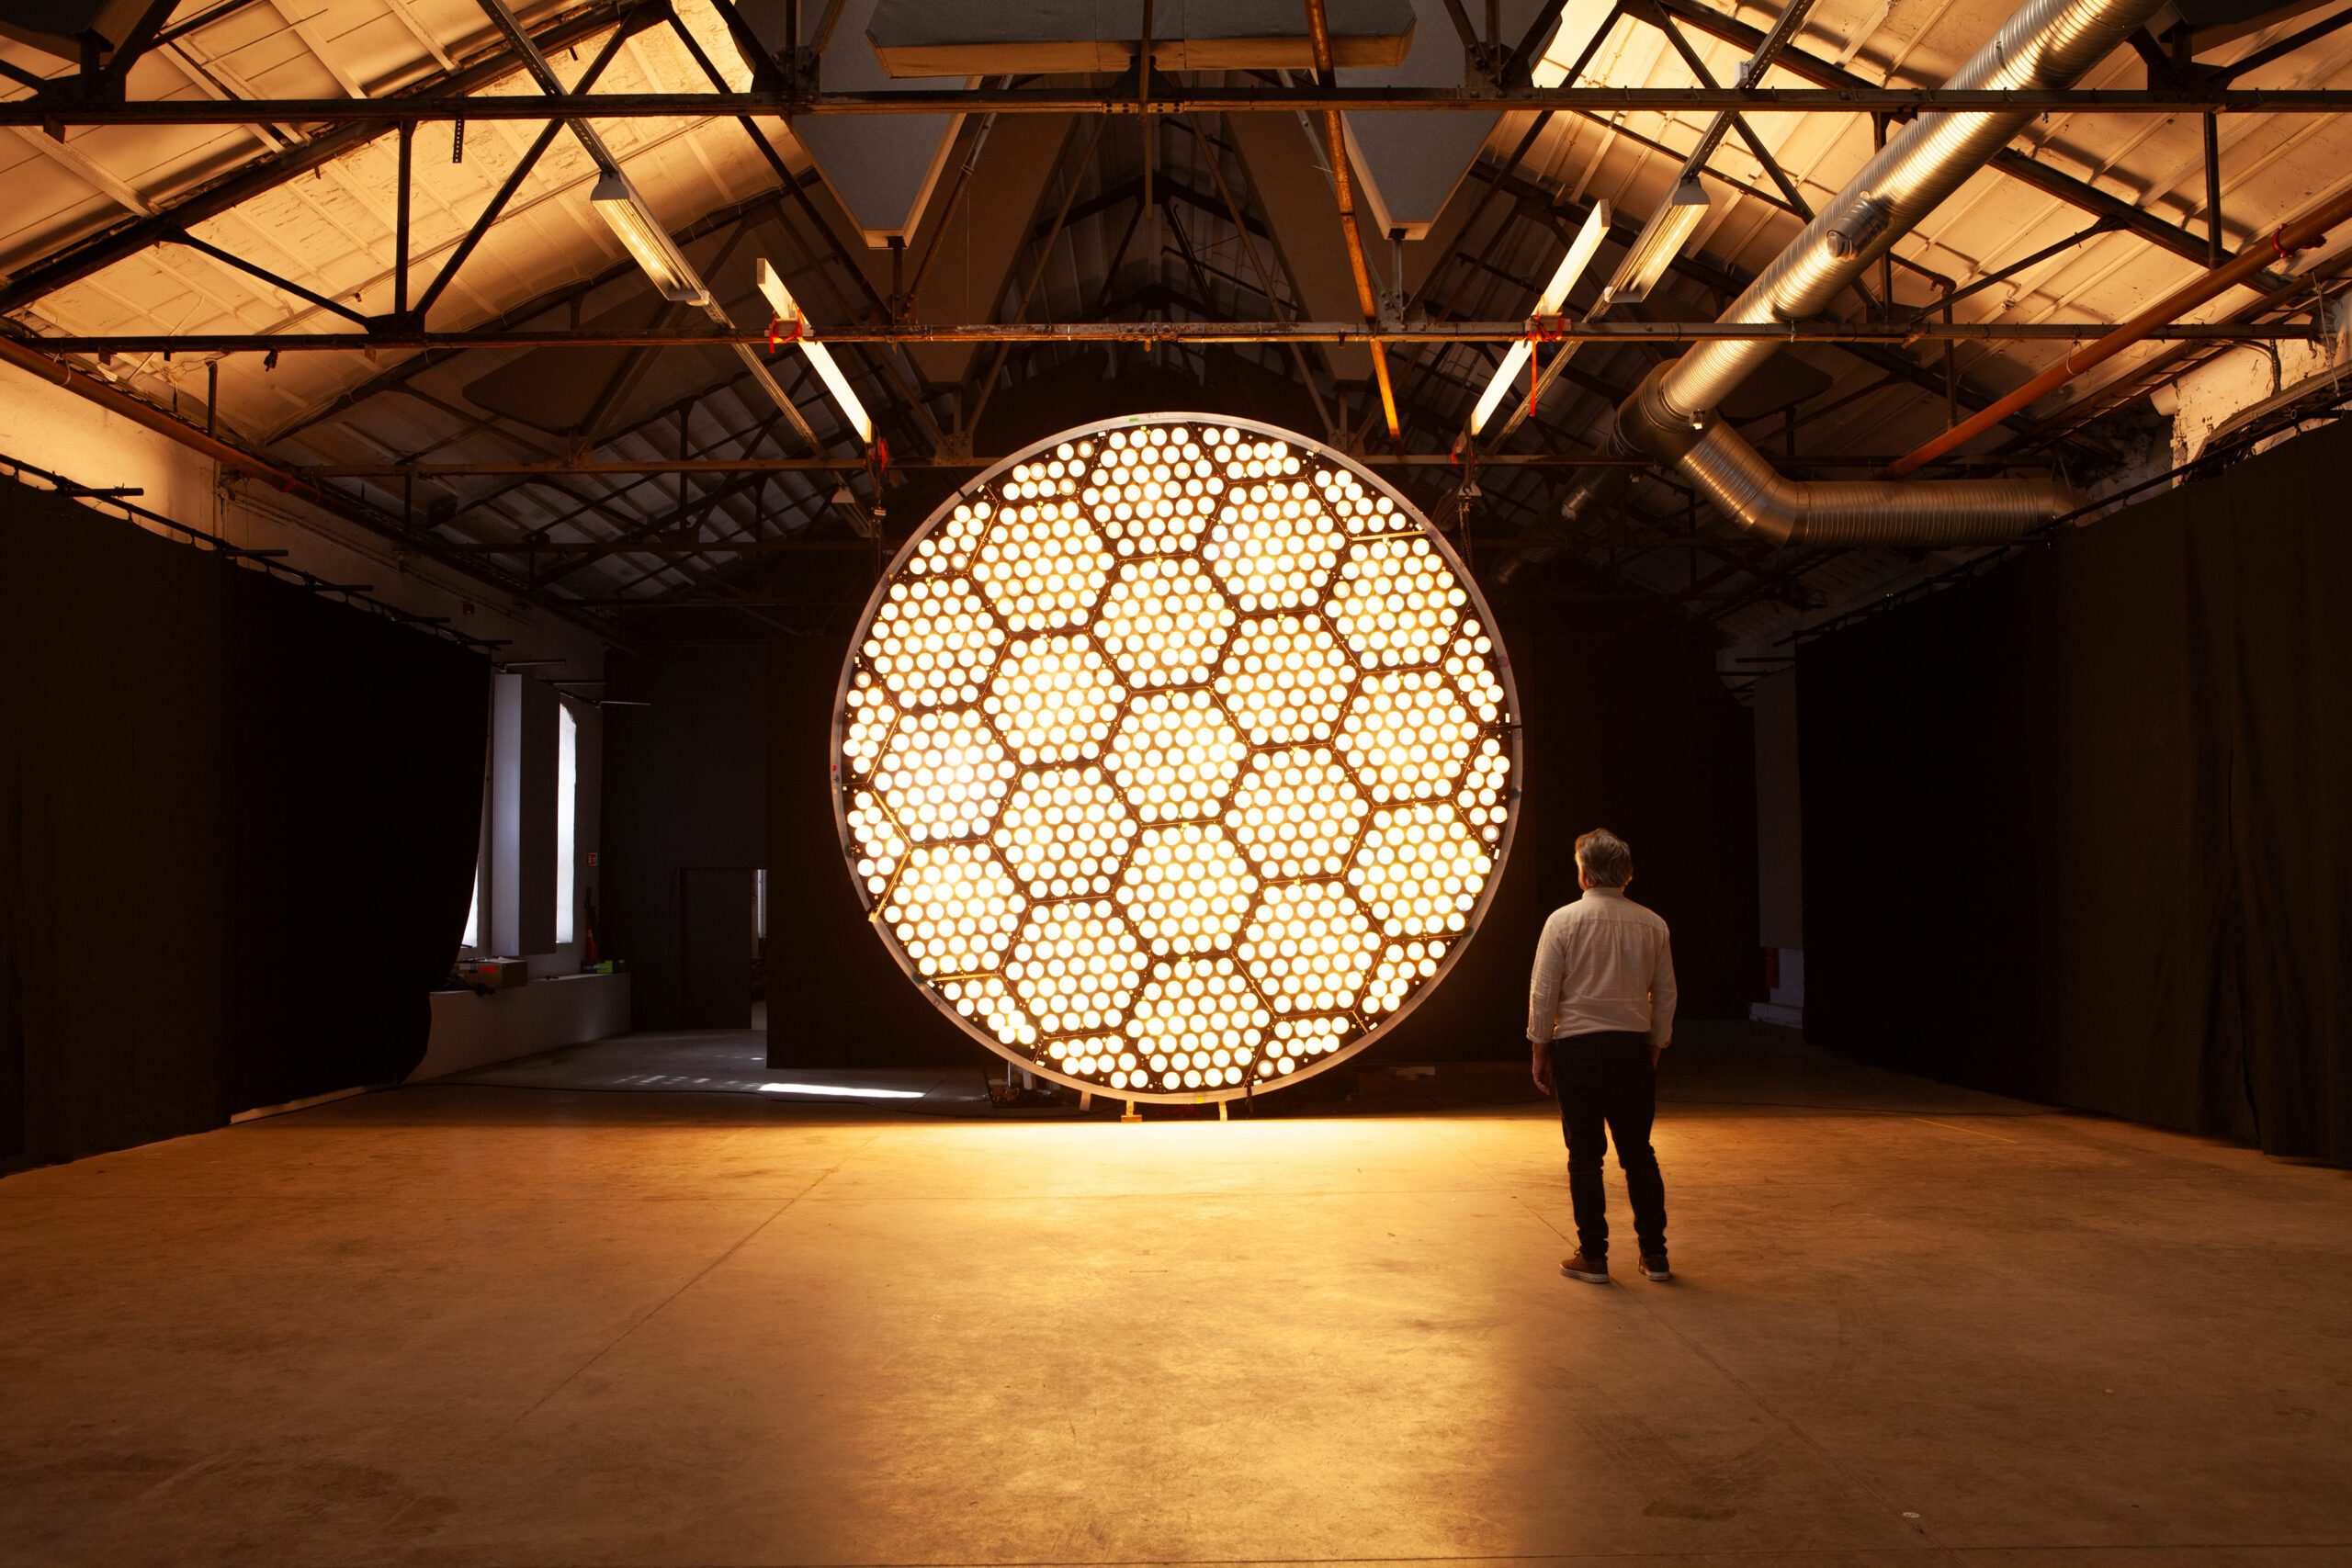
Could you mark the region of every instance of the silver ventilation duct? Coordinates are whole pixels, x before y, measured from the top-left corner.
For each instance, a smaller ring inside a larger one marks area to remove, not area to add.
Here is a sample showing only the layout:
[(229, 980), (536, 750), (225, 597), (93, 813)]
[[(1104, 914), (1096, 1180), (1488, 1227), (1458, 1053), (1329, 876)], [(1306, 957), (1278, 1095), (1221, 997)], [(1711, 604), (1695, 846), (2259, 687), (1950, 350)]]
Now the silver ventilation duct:
[[(1744, 529), (1778, 543), (1930, 547), (1987, 543), (2010, 538), (2080, 503), (2066, 485), (2043, 479), (1801, 482), (1786, 479), (1713, 411), (1779, 346), (1767, 339), (1703, 344), (1653, 372), (1618, 411), (1619, 445), (1670, 465)], [(1755, 324), (1798, 322), (1823, 313), (1839, 292), (2015, 137), (2033, 115), (2021, 111), (1924, 113), (1894, 137), (1722, 315), (1723, 321)], [(2165, 0), (2030, 0), (1944, 85), (1953, 90), (2053, 89), (2071, 85), (2161, 7)], [(1595, 485), (1572, 492), (1560, 510), (1570, 522), (1608, 495)]]
[(1673, 364), (1656, 369), (1618, 411), (1618, 438), (1632, 448), (1669, 463), (1705, 498), (1746, 530), (1778, 544), (1949, 546), (1993, 543), (2011, 539), (2079, 504), (2074, 491), (2058, 480), (2033, 479), (1907, 481), (1887, 480), (1815, 482), (1791, 480), (1779, 473), (1749, 443), (1711, 412), (1696, 417), (1675, 414), (1663, 404), (1664, 386)]

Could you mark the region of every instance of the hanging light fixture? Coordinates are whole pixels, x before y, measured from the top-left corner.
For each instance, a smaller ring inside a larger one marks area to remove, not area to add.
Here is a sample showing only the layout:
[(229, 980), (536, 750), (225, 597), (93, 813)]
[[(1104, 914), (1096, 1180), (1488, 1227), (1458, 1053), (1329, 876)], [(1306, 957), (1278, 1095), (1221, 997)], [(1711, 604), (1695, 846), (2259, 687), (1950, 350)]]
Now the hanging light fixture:
[[(1560, 315), (1568, 295), (1607, 234), (1611, 216), (1608, 201), (1597, 201), (1537, 303), (1534, 316)], [(1516, 380), (1531, 352), (1529, 342), (1522, 340), (1513, 344), (1494, 372), (1470, 419), (1470, 431), (1478, 433)]]
[(800, 308), (772, 265), (763, 256), (756, 262), (757, 287), (770, 303), (778, 321), (791, 328), (804, 355), (836, 402), (848, 423), (863, 443), (870, 446), (876, 437), (870, 416), (827, 347), (814, 338)]
[(1709, 198), (1697, 175), (1685, 175), (1678, 183), (1669, 200), (1654, 212), (1619, 267), (1603, 297), (1605, 302), (1643, 300), (1690, 238), (1709, 209)]
[(601, 175), (592, 194), (592, 205), (664, 298), (678, 304), (707, 305), (708, 294), (666, 231), (662, 229), (624, 173), (614, 167)]

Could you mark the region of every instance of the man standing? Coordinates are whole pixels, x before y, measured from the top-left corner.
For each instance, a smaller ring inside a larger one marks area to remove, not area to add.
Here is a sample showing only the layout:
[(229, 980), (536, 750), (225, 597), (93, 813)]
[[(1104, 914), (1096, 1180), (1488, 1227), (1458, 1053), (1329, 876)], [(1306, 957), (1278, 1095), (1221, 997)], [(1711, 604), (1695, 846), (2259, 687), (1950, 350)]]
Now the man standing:
[(1608, 1284), (1608, 1229), (1601, 1167), (1609, 1138), (1613, 1136), (1631, 1201), (1643, 1272), (1654, 1282), (1669, 1280), (1663, 1180), (1651, 1144), (1658, 1055), (1669, 1042), (1677, 997), (1668, 925), (1658, 915), (1624, 897), (1633, 863), (1628, 844), (1600, 828), (1575, 841), (1582, 897), (1550, 915), (1539, 941), (1532, 976), (1528, 1029), (1535, 1086), (1559, 1098), (1578, 1250), (1562, 1264), (1563, 1274), (1586, 1282)]

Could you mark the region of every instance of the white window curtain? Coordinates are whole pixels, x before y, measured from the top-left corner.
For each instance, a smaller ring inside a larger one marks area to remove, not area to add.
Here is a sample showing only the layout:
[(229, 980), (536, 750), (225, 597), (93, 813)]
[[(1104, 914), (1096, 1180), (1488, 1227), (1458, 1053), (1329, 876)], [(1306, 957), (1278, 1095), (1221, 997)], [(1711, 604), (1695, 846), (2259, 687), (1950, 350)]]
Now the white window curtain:
[(578, 753), (576, 719), (569, 705), (559, 703), (559, 754), (557, 759), (555, 941), (559, 945), (575, 941)]

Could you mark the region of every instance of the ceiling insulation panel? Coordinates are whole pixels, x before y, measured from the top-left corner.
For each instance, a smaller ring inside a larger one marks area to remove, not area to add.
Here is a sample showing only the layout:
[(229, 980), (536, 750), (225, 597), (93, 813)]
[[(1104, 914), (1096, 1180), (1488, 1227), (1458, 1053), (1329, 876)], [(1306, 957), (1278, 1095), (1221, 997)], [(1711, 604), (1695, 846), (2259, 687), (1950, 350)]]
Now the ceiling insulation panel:
[[(946, 74), (1119, 72), (1131, 68), (1145, 28), (1142, 0), (1034, 0), (1010, 6), (1001, 0), (879, 0), (866, 29), (874, 50), (891, 77), (922, 77)], [(1304, 6), (1256, 0), (1158, 0), (1151, 17), (1154, 64), (1159, 70), (1313, 69), (1314, 62)], [(1415, 6), (1408, 0), (1329, 0), (1328, 14), (1335, 62), (1340, 66), (1392, 67), (1403, 62), (1415, 31)]]
[[(806, 116), (794, 122), (793, 131), (871, 248), (910, 238), (943, 172), (963, 115)], [(898, 80), (885, 71), (865, 34), (876, 0), (844, 0), (820, 63), (820, 81), (826, 91), (854, 93), (954, 89), (978, 84), (962, 73)], [(746, 22), (769, 51), (782, 52), (787, 45), (787, 8), (782, 0), (755, 0), (741, 7)], [(802, 6), (803, 27), (814, 32), (814, 6)]]
[[(1309, 320), (1358, 321), (1363, 313), (1354, 284), (1330, 176), (1322, 164), (1322, 149), (1311, 143), (1298, 116), (1289, 112), (1232, 114), (1227, 122), (1274, 238), (1280, 263), (1300, 293)], [(1326, 344), (1321, 347), (1336, 377), (1356, 381), (1371, 375), (1370, 352), (1361, 344)]]
[[(1379, 232), (1422, 240), (1483, 148), (1500, 117), (1498, 113), (1351, 112), (1345, 117), (1351, 160), (1361, 175), (1364, 196)], [(1413, 0), (1419, 17), (1408, 56), (1393, 67), (1339, 70), (1340, 86), (1463, 89), (1468, 80), (1466, 51), (1442, 0)], [(1498, 8), (1502, 38), (1516, 42), (1543, 11), (1542, 0), (1506, 0)]]
[[(92, 31), (110, 46), (125, 39), (147, 7), (147, 0), (11, 0), (0, 12), (0, 34), (64, 61), (79, 62), (81, 35)], [(111, 47), (102, 51), (102, 59), (111, 56)]]

